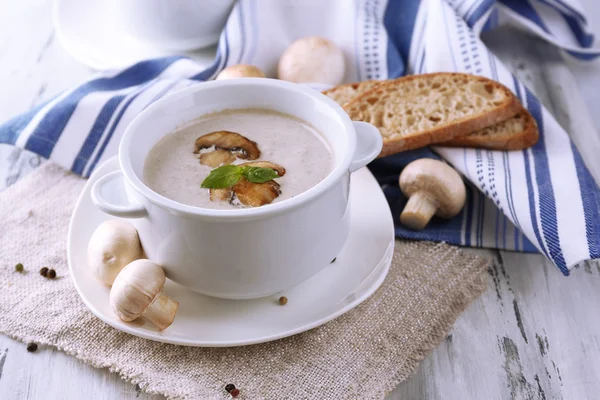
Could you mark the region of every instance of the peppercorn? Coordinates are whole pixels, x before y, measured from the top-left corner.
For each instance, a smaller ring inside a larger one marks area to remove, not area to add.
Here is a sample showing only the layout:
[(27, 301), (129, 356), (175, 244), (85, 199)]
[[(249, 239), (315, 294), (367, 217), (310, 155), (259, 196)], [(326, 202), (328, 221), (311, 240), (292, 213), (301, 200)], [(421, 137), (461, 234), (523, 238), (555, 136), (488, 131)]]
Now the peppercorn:
[(44, 267), (40, 269), (40, 275), (44, 277), (46, 277), (49, 270), (47, 267)]
[(19, 263), (15, 265), (15, 270), (16, 272), (20, 272), (20, 273), (24, 271), (24, 268), (22, 263)]
[(283, 305), (287, 304), (288, 300), (287, 297), (283, 296), (279, 298), (279, 304), (281, 305)]
[(234, 384), (228, 384), (225, 386), (225, 390), (229, 393), (233, 390), (236, 389)]
[(335, 262), (337, 258), (336, 256), (330, 263), (330, 264)]
[(239, 389), (235, 388), (234, 389), (230, 391), (231, 396), (234, 398), (236, 398), (240, 393)]
[(35, 352), (37, 350), (38, 346), (36, 343), (29, 343), (27, 346), (27, 351), (30, 352)]
[(47, 273), (47, 278), (52, 279), (54, 279), (56, 276), (56, 271), (53, 269), (49, 269)]

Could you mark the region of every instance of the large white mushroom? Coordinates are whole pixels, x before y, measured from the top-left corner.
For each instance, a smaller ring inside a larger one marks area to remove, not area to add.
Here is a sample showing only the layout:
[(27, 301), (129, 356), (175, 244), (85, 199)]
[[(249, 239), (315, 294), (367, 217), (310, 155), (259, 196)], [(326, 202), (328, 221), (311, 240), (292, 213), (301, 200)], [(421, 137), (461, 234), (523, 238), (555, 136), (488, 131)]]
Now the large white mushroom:
[(297, 83), (319, 83), (333, 85), (337, 85), (341, 83), (344, 77), (345, 71), (345, 60), (343, 52), (336, 44), (329, 40), (318, 36), (313, 36), (300, 39), (292, 43), (285, 51), (279, 60), (278, 69), (278, 77), (280, 79)]
[(228, 67), (224, 69), (217, 75), (216, 80), (232, 79), (248, 77), (265, 78), (265, 75), (263, 71), (257, 67), (253, 65), (243, 64), (237, 64)]
[(128, 264), (119, 274), (115, 280), (110, 292), (110, 304), (113, 310), (122, 321), (130, 322), (142, 316), (153, 322), (161, 331), (171, 325), (175, 317), (179, 303), (162, 293), (166, 278), (163, 270), (158, 264), (146, 259), (140, 259)]
[(458, 214), (464, 206), (466, 195), (466, 190), (463, 180), (454, 169), (444, 162), (432, 159), (420, 159), (410, 163), (405, 167), (400, 175), (399, 182), (402, 191), (409, 199), (400, 217), (401, 223), (413, 230), (422, 230), (434, 215), (444, 218), (451, 218)]
[(88, 264), (97, 278), (107, 285), (111, 285), (121, 270), (128, 264), (133, 261), (142, 257), (143, 253), (141, 244), (136, 229), (128, 222), (121, 220), (110, 220), (101, 224), (93, 233), (88, 244), (88, 250), (87, 254)]

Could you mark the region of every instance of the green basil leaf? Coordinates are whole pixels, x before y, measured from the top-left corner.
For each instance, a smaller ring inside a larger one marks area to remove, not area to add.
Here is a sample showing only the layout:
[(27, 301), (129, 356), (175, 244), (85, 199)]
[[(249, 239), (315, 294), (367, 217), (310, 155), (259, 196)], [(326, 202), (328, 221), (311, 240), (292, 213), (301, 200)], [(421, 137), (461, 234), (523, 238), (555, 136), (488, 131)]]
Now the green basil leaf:
[(280, 177), (275, 170), (271, 168), (251, 167), (243, 167), (242, 172), (243, 176), (249, 181), (255, 183), (263, 183), (268, 181)]
[(201, 185), (202, 188), (213, 188), (217, 189), (228, 188), (236, 184), (242, 177), (242, 168), (238, 166), (234, 165), (225, 165), (212, 170), (209, 174), (204, 180)]

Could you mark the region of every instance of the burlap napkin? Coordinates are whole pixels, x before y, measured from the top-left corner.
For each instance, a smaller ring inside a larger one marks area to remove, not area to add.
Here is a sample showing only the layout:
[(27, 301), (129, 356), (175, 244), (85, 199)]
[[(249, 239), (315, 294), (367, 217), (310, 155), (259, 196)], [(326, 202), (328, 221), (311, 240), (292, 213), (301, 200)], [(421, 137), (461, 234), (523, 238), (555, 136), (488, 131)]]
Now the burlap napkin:
[[(369, 299), (352, 311), (321, 327), (293, 337), (261, 345), (233, 348), (196, 348), (162, 344), (126, 334), (109, 327), (88, 311), (76, 292), (70, 279), (66, 258), (66, 239), (70, 216), (84, 180), (48, 163), (0, 195), (0, 331), (18, 340), (54, 346), (98, 368), (108, 368), (150, 393), (160, 393), (172, 398), (210, 399), (228, 397), (223, 386), (233, 382), (241, 391), (240, 398), (253, 399), (380, 399), (414, 371), (419, 361), (442, 340), (461, 311), (485, 289), (487, 262), (448, 245), (423, 242), (397, 242), (392, 267), (382, 287)], [(58, 280), (46, 280), (37, 271), (43, 266), (50, 266), (57, 270)], [(21, 261), (27, 272), (16, 273), (13, 266)]]

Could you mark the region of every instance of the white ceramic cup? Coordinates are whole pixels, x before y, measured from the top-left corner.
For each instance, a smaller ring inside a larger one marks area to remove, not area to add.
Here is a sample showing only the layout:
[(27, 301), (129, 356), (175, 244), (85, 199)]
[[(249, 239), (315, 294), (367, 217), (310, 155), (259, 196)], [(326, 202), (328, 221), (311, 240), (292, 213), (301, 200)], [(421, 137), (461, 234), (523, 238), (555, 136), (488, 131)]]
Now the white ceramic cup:
[(234, 0), (106, 0), (112, 16), (118, 28), (133, 37), (147, 44), (168, 50), (179, 51), (188, 51), (216, 44), (235, 1)]
[[(200, 83), (172, 94), (156, 102), (136, 117), (126, 130), (119, 147), (120, 170), (100, 178), (92, 188), (92, 200), (104, 212), (114, 216), (129, 218), (137, 229), (148, 258), (163, 266), (168, 278), (195, 291), (215, 297), (234, 299), (256, 298), (271, 295), (301, 283), (324, 268), (339, 254), (349, 233), (349, 194), (350, 174), (373, 160), (381, 152), (382, 140), (377, 128), (367, 123), (352, 121), (337, 103), (320, 93), (304, 86), (278, 80), (248, 78)], [(235, 210), (206, 209), (178, 203), (154, 192), (143, 183), (143, 169), (146, 156), (157, 141), (167, 134), (203, 115), (223, 109), (262, 108), (289, 114), (309, 123), (326, 137), (335, 160), (334, 168), (325, 179), (310, 189), (290, 199), (260, 207)]]

